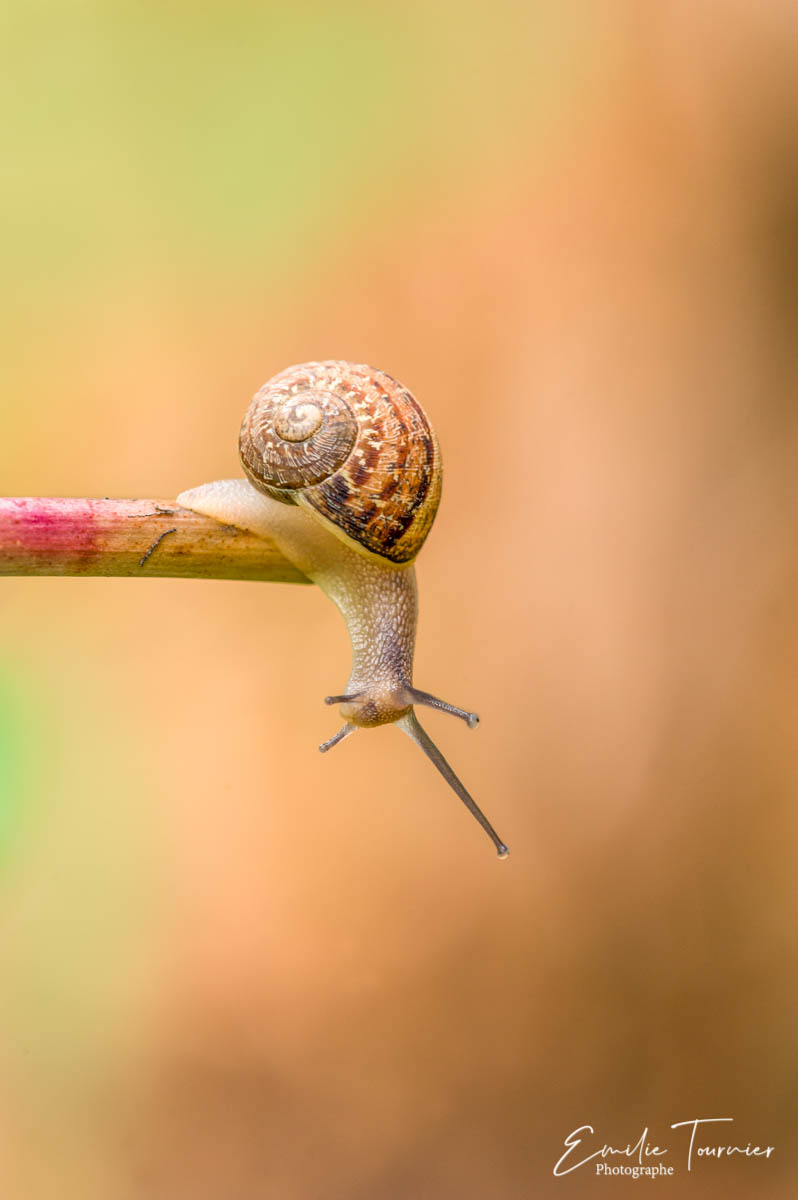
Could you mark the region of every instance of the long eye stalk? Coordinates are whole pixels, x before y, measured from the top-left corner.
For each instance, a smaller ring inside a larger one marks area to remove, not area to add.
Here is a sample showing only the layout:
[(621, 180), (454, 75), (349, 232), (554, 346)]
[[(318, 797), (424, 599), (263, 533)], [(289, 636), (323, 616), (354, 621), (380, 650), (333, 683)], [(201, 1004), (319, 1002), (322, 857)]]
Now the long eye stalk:
[(496, 832), (485, 815), (465, 788), (447, 761), (420, 724), (412, 709), (408, 714), (397, 721), (397, 725), (416, 743), (433, 763), (467, 808), (489, 836), (496, 847), (499, 858), (504, 859), (509, 855), (509, 849)]

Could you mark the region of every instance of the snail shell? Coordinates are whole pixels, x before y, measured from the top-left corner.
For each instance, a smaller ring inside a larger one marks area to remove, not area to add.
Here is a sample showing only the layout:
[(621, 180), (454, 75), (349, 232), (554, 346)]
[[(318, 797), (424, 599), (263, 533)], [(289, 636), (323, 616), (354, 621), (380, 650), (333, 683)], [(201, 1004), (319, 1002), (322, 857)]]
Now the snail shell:
[(292, 366), (272, 378), (255, 394), (242, 424), (239, 445), (242, 464), (252, 484), (262, 492), (284, 502), (298, 504), (328, 524), (335, 534), (359, 550), (401, 566), (416, 557), (432, 524), (440, 499), (442, 467), (438, 442), (425, 413), (411, 393), (388, 374), (369, 366), (342, 361), (323, 361)]

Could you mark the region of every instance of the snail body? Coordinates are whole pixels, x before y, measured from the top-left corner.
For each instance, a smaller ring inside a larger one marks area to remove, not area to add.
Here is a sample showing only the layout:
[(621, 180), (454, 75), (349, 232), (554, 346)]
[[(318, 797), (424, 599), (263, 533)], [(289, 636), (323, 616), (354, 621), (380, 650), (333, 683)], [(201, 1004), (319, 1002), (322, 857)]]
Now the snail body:
[(338, 704), (346, 724), (321, 748), (324, 752), (358, 729), (396, 723), (427, 754), (492, 839), (501, 858), (508, 850), (418, 721), (413, 705), (429, 705), (459, 717), (474, 729), (479, 718), (414, 687), (412, 680), (418, 606), (414, 561), (434, 520), (441, 493), (442, 464), (437, 439), (423, 410), (409, 391), (384, 372), (359, 364), (331, 361), (291, 366), (266, 383), (254, 396), (241, 427), (239, 450), (247, 478), (217, 481), (182, 493), (177, 499), (184, 507), (273, 540), (288, 559), (330, 597), (344, 616), (352, 646), (352, 668), (343, 694), (326, 698), (327, 704)]

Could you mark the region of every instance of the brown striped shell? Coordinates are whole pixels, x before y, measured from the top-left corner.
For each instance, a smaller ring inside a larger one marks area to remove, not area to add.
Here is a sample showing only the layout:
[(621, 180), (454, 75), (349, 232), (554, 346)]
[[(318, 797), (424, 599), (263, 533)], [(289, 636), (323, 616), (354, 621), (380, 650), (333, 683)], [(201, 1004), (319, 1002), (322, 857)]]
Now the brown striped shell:
[(442, 469), (437, 440), (424, 411), (409, 391), (388, 374), (366, 365), (338, 360), (294, 365), (272, 378), (256, 393), (243, 422), (240, 437), (240, 458), (254, 487), (284, 502), (296, 503), (330, 523), (336, 533), (362, 550), (398, 564), (408, 563), (417, 555), (434, 519), (440, 497)]

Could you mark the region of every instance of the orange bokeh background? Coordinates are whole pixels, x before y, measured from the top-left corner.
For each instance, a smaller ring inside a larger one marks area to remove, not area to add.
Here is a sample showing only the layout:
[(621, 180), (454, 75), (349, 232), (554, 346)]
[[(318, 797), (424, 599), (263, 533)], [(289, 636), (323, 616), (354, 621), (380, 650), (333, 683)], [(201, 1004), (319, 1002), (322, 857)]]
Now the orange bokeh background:
[[(441, 511), (418, 565), (421, 605), (417, 684), (481, 713), (477, 734), (431, 713), (428, 727), (513, 851), (505, 864), (414, 747), (391, 728), (357, 736), (323, 759), (314, 748), (337, 727), (321, 699), (346, 681), (349, 647), (339, 615), (317, 589), (229, 582), (12, 579), (0, 587), (0, 801), (0, 1191), (27, 1199), (168, 1196), (170, 1200), (580, 1196), (600, 1186), (589, 1167), (554, 1178), (566, 1134), (591, 1122), (599, 1144), (635, 1142), (645, 1126), (672, 1151), (675, 1196), (794, 1196), (793, 1132), (797, 1075), (795, 853), (798, 546), (795, 314), (798, 223), (798, 17), (792, 5), (641, 3), (433, 6), (301, 5), (291, 22), (270, 5), (121, 5), (116, 19), (76, 4), (88, 127), (53, 88), (35, 144), (80, 160), (74, 180), (46, 176), (25, 131), (52, 39), (19, 17), (17, 209), (7, 202), (6, 383), (0, 413), (3, 494), (160, 496), (238, 472), (235, 435), (251, 393), (288, 363), (333, 356), (377, 363), (412, 387), (436, 424), (447, 466)], [(277, 113), (229, 105), (230, 139), (212, 132), (215, 54), (266, 61), (277, 37), (284, 97)], [(691, 1173), (671, 1123), (732, 1115), (736, 1141), (775, 1145), (773, 1158), (696, 1162)], [(147, 117), (147, 63), (170, 36), (175, 53)], [(254, 175), (264, 200), (236, 207)], [(295, 165), (298, 211), (281, 155)]]

